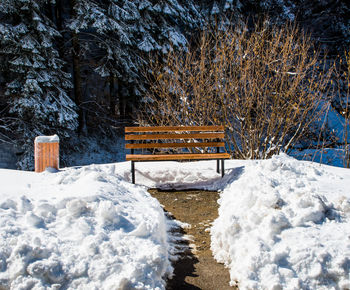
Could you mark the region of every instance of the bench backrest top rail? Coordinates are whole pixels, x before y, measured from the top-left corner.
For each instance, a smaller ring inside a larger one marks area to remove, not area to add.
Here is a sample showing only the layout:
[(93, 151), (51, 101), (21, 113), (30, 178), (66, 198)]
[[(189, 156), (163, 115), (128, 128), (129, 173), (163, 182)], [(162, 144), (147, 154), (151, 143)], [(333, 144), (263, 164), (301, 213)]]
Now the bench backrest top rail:
[(154, 126), (152, 127), (125, 127), (125, 133), (134, 133), (139, 132), (137, 133), (148, 132), (181, 132), (185, 131), (204, 132), (224, 132), (225, 129), (224, 126)]
[(125, 140), (160, 140), (179, 139), (217, 139), (224, 138), (224, 133), (194, 133), (186, 134), (182, 133), (178, 134), (170, 133), (168, 134), (139, 134), (141, 135), (133, 134), (125, 135)]

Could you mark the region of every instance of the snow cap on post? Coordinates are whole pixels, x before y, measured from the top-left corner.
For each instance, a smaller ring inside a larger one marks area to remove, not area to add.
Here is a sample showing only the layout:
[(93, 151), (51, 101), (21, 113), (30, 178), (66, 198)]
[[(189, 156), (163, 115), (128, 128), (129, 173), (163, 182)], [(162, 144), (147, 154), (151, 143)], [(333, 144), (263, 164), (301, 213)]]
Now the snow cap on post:
[(59, 143), (59, 138), (57, 134), (50, 136), (37, 136), (35, 139), (35, 143)]
[(41, 172), (45, 170), (49, 167), (58, 170), (59, 168), (59, 138), (56, 134), (51, 136), (39, 136), (35, 138), (34, 145), (35, 155), (35, 172)]

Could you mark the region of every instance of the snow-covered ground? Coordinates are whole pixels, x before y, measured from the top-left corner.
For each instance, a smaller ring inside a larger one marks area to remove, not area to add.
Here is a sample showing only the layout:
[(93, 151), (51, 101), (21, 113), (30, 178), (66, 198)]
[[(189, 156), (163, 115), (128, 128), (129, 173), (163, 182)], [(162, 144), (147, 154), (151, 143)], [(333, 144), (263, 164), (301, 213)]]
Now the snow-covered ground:
[(285, 155), (281, 155), (265, 161), (257, 161), (246, 165), (242, 170), (241, 176), (225, 187), (220, 199), (219, 218), (215, 221), (211, 231), (212, 239), (212, 248), (215, 258), (230, 268), (231, 285), (238, 281), (240, 289), (350, 289), (350, 170), (327, 166), (322, 166), (316, 163), (298, 161)]
[(225, 161), (226, 174), (223, 180), (215, 171), (216, 161), (192, 162), (188, 163), (166, 162), (136, 163), (136, 185), (130, 184), (130, 162), (67, 168), (57, 172), (34, 173), (0, 169), (0, 286), (14, 289), (164, 289), (166, 277), (173, 275), (170, 260), (174, 259), (174, 249), (168, 231), (172, 225), (165, 218), (159, 203), (148, 194), (147, 187), (221, 189), (219, 216), (211, 230), (213, 252), (216, 259), (226, 264), (230, 271), (232, 285), (237, 280), (241, 289), (350, 289), (350, 170), (295, 160), (283, 154), (266, 161)]
[(135, 187), (118, 175), (118, 165), (110, 165), (98, 166), (93, 165), (80, 168), (71, 168), (55, 173), (46, 172), (39, 174), (34, 173), (0, 169), (0, 286), (13, 289), (164, 289), (164, 278), (173, 272), (169, 260), (169, 247), (166, 231), (166, 222), (162, 209), (157, 201), (149, 195), (144, 187)]
[(292, 151), (290, 155), (299, 160), (310, 161), (323, 164), (340, 167), (346, 167), (346, 153), (344, 149), (344, 147), (340, 147), (336, 148), (332, 148), (314, 149), (306, 149), (301, 151), (295, 150)]

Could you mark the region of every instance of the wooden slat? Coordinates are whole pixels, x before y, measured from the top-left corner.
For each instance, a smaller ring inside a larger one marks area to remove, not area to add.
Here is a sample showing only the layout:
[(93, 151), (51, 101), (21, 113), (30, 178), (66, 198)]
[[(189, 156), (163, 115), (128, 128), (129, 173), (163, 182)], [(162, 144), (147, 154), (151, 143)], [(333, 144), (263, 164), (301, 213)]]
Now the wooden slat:
[(46, 168), (47, 162), (47, 143), (41, 143), (42, 148), (41, 151), (42, 160), (41, 165), (42, 166), (41, 169), (43, 172)]
[(154, 126), (152, 127), (125, 127), (125, 133), (140, 132), (167, 132), (174, 131), (172, 132), (191, 131), (220, 131), (224, 131), (224, 126)]
[(226, 146), (224, 142), (202, 142), (194, 143), (196, 142), (193, 142), (189, 143), (154, 143), (134, 144), (126, 144), (125, 147), (127, 149), (143, 149), (162, 148), (185, 148), (206, 147), (222, 147)]
[(229, 159), (230, 155), (227, 153), (215, 153), (209, 154), (169, 154), (151, 155), (129, 154), (126, 155), (126, 160), (129, 161), (161, 161), (180, 160), (195, 160), (216, 159)]
[(58, 169), (59, 167), (59, 143), (53, 143), (53, 154), (52, 167)]
[(41, 159), (38, 157), (40, 157), (40, 153), (38, 143), (34, 143), (34, 158), (35, 168), (35, 172), (40, 172), (39, 170), (40, 166), (39, 163)]
[(59, 165), (59, 143), (54, 142), (50, 142), (48, 143), (35, 143), (35, 172), (40, 172), (44, 171), (47, 167), (50, 167), (58, 169)]
[(224, 133), (194, 133), (192, 134), (145, 134), (137, 135), (135, 134), (125, 135), (125, 140), (156, 140), (165, 139), (163, 140), (170, 139), (209, 139), (224, 138)]

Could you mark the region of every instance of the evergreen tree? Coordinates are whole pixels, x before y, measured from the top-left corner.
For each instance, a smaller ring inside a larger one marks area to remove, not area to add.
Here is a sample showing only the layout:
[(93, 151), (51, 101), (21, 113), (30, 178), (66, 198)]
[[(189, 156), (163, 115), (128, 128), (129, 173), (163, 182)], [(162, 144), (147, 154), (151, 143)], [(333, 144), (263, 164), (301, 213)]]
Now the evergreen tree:
[[(76, 17), (71, 22), (68, 28), (80, 33), (80, 41), (88, 43), (91, 51), (99, 47), (99, 57), (94, 69), (102, 78), (109, 78), (110, 96), (110, 107), (112, 112), (116, 102), (114, 94), (114, 83), (117, 82), (119, 107), (120, 115), (125, 115), (131, 103), (135, 105), (135, 100), (140, 97), (145, 89), (142, 69), (150, 60), (150, 53), (161, 55), (167, 52), (172, 45), (176, 48), (183, 47), (187, 42), (187, 37), (193, 29), (198, 27), (199, 14), (193, 4), (176, 0), (160, 1), (137, 0), (131, 1), (112, 0), (96, 2), (85, 0), (76, 2), (73, 13)], [(89, 52), (84, 55), (89, 56)]]
[[(8, 108), (7, 114), (15, 120), (12, 125), (16, 138), (21, 138), (27, 145), (31, 146), (35, 135), (57, 133), (64, 137), (68, 135), (69, 130), (75, 130), (77, 126), (77, 116), (74, 103), (69, 97), (67, 93), (71, 87), (70, 75), (62, 70), (63, 62), (58, 57), (58, 53), (54, 46), (55, 40), (60, 35), (51, 22), (43, 13), (45, 1), (37, 0), (13, 0), (0, 2), (0, 49), (0, 55), (5, 64), (1, 73), (6, 84), (5, 94)], [(33, 160), (28, 160), (24, 162), (31, 165)], [(29, 153), (33, 150), (25, 150)], [(24, 163), (22, 167), (27, 167)]]

